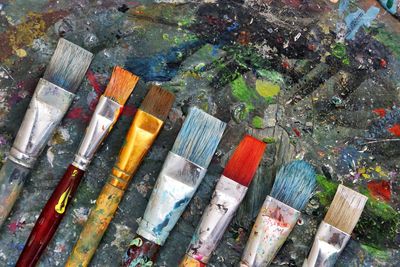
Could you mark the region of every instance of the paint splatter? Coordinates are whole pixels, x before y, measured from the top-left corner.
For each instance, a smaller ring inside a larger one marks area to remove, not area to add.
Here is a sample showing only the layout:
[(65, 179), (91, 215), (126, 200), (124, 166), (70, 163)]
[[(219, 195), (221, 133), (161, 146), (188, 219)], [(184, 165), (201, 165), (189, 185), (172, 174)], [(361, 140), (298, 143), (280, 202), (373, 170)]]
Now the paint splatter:
[(385, 117), (386, 113), (386, 110), (383, 108), (377, 108), (379, 109), (374, 109), (373, 112), (378, 115), (382, 118)]
[(394, 135), (400, 137), (400, 124), (395, 124), (395, 125), (391, 127), (388, 129), (390, 133), (391, 132)]
[(367, 186), (371, 195), (377, 199), (380, 199), (389, 202), (391, 199), (391, 190), (390, 183), (389, 181), (381, 180), (377, 180), (373, 181), (369, 181)]
[(345, 22), (347, 26), (347, 30), (346, 39), (349, 40), (354, 40), (356, 34), (361, 27), (362, 26), (369, 27), (372, 21), (375, 19), (379, 12), (379, 8), (375, 7), (376, 6), (371, 6), (366, 12), (363, 10), (359, 8), (354, 12), (349, 14), (345, 19)]
[(277, 95), (280, 91), (280, 87), (278, 84), (274, 83), (264, 80), (256, 80), (256, 90), (259, 94), (265, 98), (269, 98)]

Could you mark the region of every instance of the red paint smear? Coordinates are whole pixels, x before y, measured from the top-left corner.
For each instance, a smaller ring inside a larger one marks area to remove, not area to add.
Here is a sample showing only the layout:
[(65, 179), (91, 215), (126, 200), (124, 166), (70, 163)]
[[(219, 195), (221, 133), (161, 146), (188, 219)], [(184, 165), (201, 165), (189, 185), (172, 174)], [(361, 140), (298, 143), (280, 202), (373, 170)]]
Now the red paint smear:
[(72, 119), (81, 119), (86, 122), (89, 122), (91, 117), (91, 116), (84, 111), (83, 108), (79, 107), (75, 107), (70, 110), (66, 116), (67, 118)]
[(133, 106), (124, 106), (122, 112), (122, 116), (131, 117), (133, 117), (135, 114), (137, 110), (137, 108)]
[(386, 110), (383, 108), (377, 108), (379, 109), (374, 109), (373, 112), (381, 117), (381, 118), (385, 116), (386, 114)]
[(103, 93), (104, 89), (97, 81), (97, 80), (94, 73), (90, 70), (88, 70), (86, 74), (88, 80), (94, 89), (97, 96), (89, 104), (89, 109), (92, 111), (96, 110), (95, 109), (101, 94)]
[(394, 135), (400, 137), (400, 124), (395, 124), (394, 126), (388, 129), (389, 131), (390, 132)]
[(370, 181), (367, 186), (369, 190), (369, 191), (374, 198), (383, 200), (389, 202), (391, 198), (390, 182), (383, 180), (377, 180), (375, 181)]
[(92, 86), (97, 94), (102, 94), (104, 90), (100, 84), (98, 83), (94, 73), (90, 70), (88, 70), (86, 74), (87, 78), (89, 82)]
[(16, 221), (11, 223), (8, 226), (8, 228), (11, 233), (15, 233), (18, 230), (23, 228), (25, 223), (25, 222)]
[(381, 58), (379, 63), (382, 68), (386, 68), (387, 66), (387, 61), (386, 60), (382, 58), (382, 60)]
[(292, 129), (295, 133), (297, 137), (300, 137), (301, 136), (301, 132), (296, 128), (292, 128)]

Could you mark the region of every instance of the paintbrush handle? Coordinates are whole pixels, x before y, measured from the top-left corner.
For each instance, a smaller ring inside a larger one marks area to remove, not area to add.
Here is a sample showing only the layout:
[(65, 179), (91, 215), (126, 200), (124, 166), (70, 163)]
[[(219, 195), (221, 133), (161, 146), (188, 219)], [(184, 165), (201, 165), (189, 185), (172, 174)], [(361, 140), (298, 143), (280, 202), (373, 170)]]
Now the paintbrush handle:
[(125, 191), (115, 187), (108, 183), (106, 183), (96, 201), (95, 207), (91, 211), (87, 221), (81, 233), (79, 238), (72, 251), (65, 266), (65, 267), (86, 266), (88, 265), (96, 250), (116, 211)]
[(156, 260), (157, 256), (160, 246), (153, 242), (146, 239), (139, 235), (135, 235), (137, 236), (131, 241), (129, 248), (123, 258), (122, 267), (131, 267), (135, 266), (140, 267), (153, 266)]
[(4, 222), (7, 218), (13, 206), (21, 191), (26, 178), (30, 174), (30, 169), (22, 166), (8, 159), (3, 165), (0, 171), (0, 228)]
[(31, 232), (29, 237), (21, 254), (16, 265), (18, 267), (26, 267), (30, 266), (34, 267), (55, 233), (61, 221), (65, 214), (66, 209), (73, 197), (84, 174), (84, 171), (70, 164), (64, 175), (46, 204), (37, 220), (35, 225)]

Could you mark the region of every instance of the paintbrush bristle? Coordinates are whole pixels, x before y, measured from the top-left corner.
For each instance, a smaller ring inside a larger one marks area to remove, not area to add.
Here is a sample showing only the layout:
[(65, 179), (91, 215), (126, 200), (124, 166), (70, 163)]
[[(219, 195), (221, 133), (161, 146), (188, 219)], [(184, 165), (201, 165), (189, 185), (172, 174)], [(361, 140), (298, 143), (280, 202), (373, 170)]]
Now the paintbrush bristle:
[(239, 144), (227, 164), (224, 170), (223, 175), (228, 178), (237, 182), (238, 183), (247, 187), (250, 183), (256, 171), (264, 153), (266, 147), (265, 143), (249, 135), (246, 135)]
[(158, 118), (163, 121), (165, 121), (172, 106), (175, 100), (175, 95), (170, 92), (156, 85), (152, 85), (149, 91), (145, 97), (140, 107), (141, 110), (146, 112)]
[(333, 200), (326, 215), (324, 219), (325, 222), (337, 228), (346, 233), (351, 234), (360, 217), (368, 198), (365, 196), (349, 188), (342, 185), (339, 185)]
[(74, 44), (62, 38), (61, 38), (58, 43), (50, 62), (45, 71), (43, 78), (52, 83), (70, 92), (75, 93), (79, 86), (92, 60), (93, 54), (77, 45)]
[(226, 125), (225, 123), (197, 108), (192, 108), (186, 118), (178, 135), (171, 151), (176, 154), (187, 159), (196, 164), (204, 168), (207, 168), (220, 141)]
[(139, 77), (124, 69), (118, 66), (115, 66), (112, 73), (110, 80), (104, 93), (104, 97), (105, 96), (115, 101), (123, 106), (129, 97), (136, 85), (139, 79)]
[(299, 160), (291, 162), (280, 169), (277, 175), (270, 195), (274, 198), (299, 211), (303, 210), (311, 197), (316, 186), (316, 175), (314, 169), (311, 165), (304, 161)]

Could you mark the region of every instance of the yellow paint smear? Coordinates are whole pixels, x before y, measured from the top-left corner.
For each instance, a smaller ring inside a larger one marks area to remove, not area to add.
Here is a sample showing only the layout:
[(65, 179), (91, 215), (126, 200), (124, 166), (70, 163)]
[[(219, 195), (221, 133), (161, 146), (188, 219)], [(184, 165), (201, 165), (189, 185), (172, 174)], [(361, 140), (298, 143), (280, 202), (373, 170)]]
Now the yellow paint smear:
[(280, 86), (277, 84), (264, 80), (256, 80), (256, 90), (258, 93), (260, 95), (264, 97), (271, 97), (277, 95), (280, 91)]

